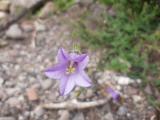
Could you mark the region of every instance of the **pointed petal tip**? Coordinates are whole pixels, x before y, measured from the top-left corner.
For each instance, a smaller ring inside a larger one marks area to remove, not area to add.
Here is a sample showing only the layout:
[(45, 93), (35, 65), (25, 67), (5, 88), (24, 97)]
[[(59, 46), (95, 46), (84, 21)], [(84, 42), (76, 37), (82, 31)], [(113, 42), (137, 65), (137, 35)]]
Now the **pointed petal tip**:
[(68, 52), (64, 50), (66, 49), (61, 48), (59, 48), (57, 56), (59, 62), (66, 62), (68, 59), (69, 54), (68, 53)]

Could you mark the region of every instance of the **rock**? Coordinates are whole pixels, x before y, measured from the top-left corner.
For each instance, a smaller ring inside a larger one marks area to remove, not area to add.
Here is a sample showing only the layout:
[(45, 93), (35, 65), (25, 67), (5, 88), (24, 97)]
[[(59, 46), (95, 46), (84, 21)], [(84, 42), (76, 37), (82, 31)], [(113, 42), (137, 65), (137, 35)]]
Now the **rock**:
[(8, 96), (7, 95), (5, 91), (5, 90), (0, 88), (0, 101), (2, 101), (6, 100)]
[(26, 120), (28, 120), (30, 116), (30, 112), (29, 111), (25, 111), (23, 115), (24, 118), (25, 116)]
[(45, 18), (52, 14), (53, 14), (54, 11), (56, 11), (56, 6), (52, 3), (54, 2), (47, 2), (46, 4), (41, 10), (38, 16), (41, 18)]
[(7, 103), (12, 107), (21, 108), (21, 102), (15, 97), (11, 97), (13, 98), (9, 98), (6, 102)]
[(18, 98), (18, 102), (19, 101), (23, 103), (25, 100), (24, 96), (22, 95), (21, 94)]
[(73, 120), (85, 120), (84, 116), (82, 112), (77, 113), (74, 117)]
[(117, 85), (116, 88), (119, 92), (120, 91), (122, 90), (122, 87), (119, 85)]
[(0, 3), (0, 11), (9, 11), (10, 3), (10, 1), (8, 0), (1, 0)]
[(43, 116), (44, 112), (44, 109), (42, 107), (38, 106), (34, 109), (33, 113), (36, 119), (41, 118), (39, 117)]
[(0, 48), (6, 47), (9, 43), (5, 40), (0, 40)]
[(108, 113), (105, 115), (103, 120), (114, 120), (113, 115), (113, 114), (109, 112), (110, 113)]
[(119, 85), (130, 85), (128, 84), (133, 83), (133, 80), (127, 77), (121, 76), (120, 76), (116, 78), (116, 82), (117, 81)]
[(52, 85), (53, 81), (51, 80), (45, 80), (43, 81), (42, 81), (41, 85), (44, 90), (45, 90), (49, 89)]
[(34, 23), (36, 31), (39, 32), (47, 30), (46, 29), (46, 27), (39, 21), (35, 21)]
[(17, 96), (20, 94), (21, 90), (19, 87), (16, 87), (12, 88), (8, 88), (7, 87), (6, 92), (8, 96), (14, 96), (12, 95)]
[(0, 117), (0, 120), (17, 120), (15, 118), (11, 117)]
[(127, 94), (130, 95), (135, 95), (139, 94), (139, 89), (135, 88), (136, 87), (126, 86), (128, 87), (124, 87), (123, 90), (126, 91)]
[(138, 95), (134, 95), (132, 96), (134, 103), (137, 103), (141, 101), (142, 99), (142, 97)]
[(8, 30), (6, 31), (6, 35), (8, 38), (15, 39), (20, 39), (24, 38), (23, 33), (18, 24), (13, 24), (15, 25), (10, 26)]
[(27, 90), (27, 94), (28, 100), (33, 101), (35, 101), (39, 99), (36, 88), (32, 88), (34, 87), (30, 88)]
[(26, 21), (25, 21), (21, 23), (21, 29), (22, 27), (23, 31), (28, 32), (32, 32), (34, 30), (34, 26), (32, 22)]
[(75, 92), (74, 92), (70, 94), (70, 98), (72, 98), (73, 99), (78, 97), (78, 99), (84, 101), (82, 100), (91, 99), (93, 96), (94, 98), (94, 93), (92, 89), (90, 89), (84, 90), (79, 87), (76, 87)]
[(1, 117), (4, 116), (11, 114), (10, 113), (9, 109), (10, 111), (10, 109), (8, 104), (4, 104), (3, 102), (0, 102), (0, 109), (1, 107), (0, 112)]
[(70, 120), (70, 115), (69, 111), (65, 110), (63, 110), (62, 112), (61, 110), (60, 118), (57, 120)]
[(2, 86), (4, 82), (4, 79), (0, 77), (0, 86)]
[(0, 11), (0, 20), (5, 19), (7, 16), (8, 15), (4, 12)]
[(18, 120), (25, 120), (25, 118), (21, 115), (19, 115), (18, 118)]
[(122, 106), (118, 109), (117, 114), (121, 116), (126, 115), (128, 111), (126, 107)]
[(10, 15), (12, 16), (16, 16), (22, 12), (24, 8), (25, 7), (14, 5), (15, 4), (11, 4), (10, 9)]
[(13, 4), (11, 5), (20, 6), (24, 8), (29, 8), (41, 0), (11, 0), (9, 1)]
[(88, 89), (86, 94), (86, 98), (90, 98), (93, 97), (94, 94), (92, 89)]
[[(5, 84), (3, 84), (7, 87), (8, 91), (10, 89), (18, 89), (16, 88), (17, 87), (13, 88), (15, 84), (16, 83), (6, 80)], [(12, 94), (12, 91), (11, 92)]]

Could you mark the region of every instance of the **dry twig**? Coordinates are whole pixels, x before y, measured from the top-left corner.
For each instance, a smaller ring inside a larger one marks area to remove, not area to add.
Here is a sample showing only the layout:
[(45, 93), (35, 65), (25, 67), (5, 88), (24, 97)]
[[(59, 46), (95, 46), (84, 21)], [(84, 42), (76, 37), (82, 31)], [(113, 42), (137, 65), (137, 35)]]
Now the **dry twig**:
[(76, 99), (70, 100), (71, 101), (67, 101), (60, 103), (51, 103), (42, 105), (43, 108), (46, 109), (54, 110), (55, 109), (67, 109), (71, 110), (76, 109), (84, 109), (91, 108), (103, 105), (107, 103), (110, 99), (111, 98), (104, 98), (106, 99), (102, 99), (88, 102), (81, 102)]

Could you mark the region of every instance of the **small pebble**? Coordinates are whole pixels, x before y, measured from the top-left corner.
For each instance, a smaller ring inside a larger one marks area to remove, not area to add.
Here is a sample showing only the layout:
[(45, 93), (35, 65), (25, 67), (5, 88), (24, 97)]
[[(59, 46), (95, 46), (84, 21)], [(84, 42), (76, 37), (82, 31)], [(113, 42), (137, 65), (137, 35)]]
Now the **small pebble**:
[(142, 97), (138, 95), (134, 95), (132, 96), (134, 103), (137, 103), (141, 101), (142, 99)]
[(8, 30), (6, 32), (6, 36), (12, 39), (20, 39), (24, 38), (23, 33), (18, 24), (13, 24), (15, 25), (10, 26)]
[(45, 90), (49, 89), (52, 85), (53, 81), (51, 80), (46, 80), (42, 81), (42, 85), (41, 83), (43, 89)]
[(121, 77), (117, 77), (117, 79), (116, 79), (119, 85), (130, 85), (128, 84), (133, 83), (133, 80), (127, 77), (119, 76)]
[(33, 101), (35, 101), (39, 99), (37, 92), (38, 91), (34, 88), (32, 87), (27, 90), (27, 94), (28, 100)]
[(105, 115), (103, 120), (114, 120), (113, 115), (113, 114), (109, 112), (110, 113), (108, 113)]
[(5, 12), (9, 10), (10, 5), (10, 1), (8, 0), (0, 0), (0, 11), (1, 11)]
[(40, 118), (44, 113), (44, 109), (41, 107), (39, 106), (35, 108), (33, 112), (35, 116), (36, 119)]
[(0, 10), (0, 20), (6, 18), (7, 16), (8, 15), (4, 12), (1, 12)]
[(11, 97), (13, 98), (9, 98), (6, 102), (12, 107), (21, 108), (21, 102), (15, 97)]
[(128, 110), (127, 109), (126, 107), (122, 106), (118, 109), (117, 114), (121, 116), (126, 115)]
[(0, 86), (2, 86), (4, 82), (4, 79), (0, 77)]
[(38, 21), (34, 21), (36, 22), (34, 23), (36, 31), (41, 32), (46, 30), (46, 28), (43, 24)]
[(60, 118), (57, 120), (70, 120), (70, 115), (69, 111), (65, 110), (61, 111), (59, 111), (60, 115)]
[(73, 119), (74, 120), (85, 120), (84, 116), (82, 112), (79, 112), (78, 114), (77, 112)]
[(32, 22), (24, 21), (25, 22), (21, 23), (21, 28), (26, 32), (32, 32), (34, 30), (34, 26)]

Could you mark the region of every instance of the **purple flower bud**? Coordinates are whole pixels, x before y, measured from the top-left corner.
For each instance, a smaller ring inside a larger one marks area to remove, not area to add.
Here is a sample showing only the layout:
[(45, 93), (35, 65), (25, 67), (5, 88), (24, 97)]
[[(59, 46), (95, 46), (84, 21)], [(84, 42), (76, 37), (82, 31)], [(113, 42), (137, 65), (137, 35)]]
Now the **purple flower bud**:
[(108, 89), (107, 87), (107, 91), (111, 96), (114, 101), (117, 102), (120, 100), (120, 94), (116, 91), (109, 87)]
[(87, 64), (88, 64), (89, 58), (87, 54), (68, 53), (64, 50), (64, 49), (59, 49), (57, 57), (58, 59), (58, 64), (53, 67), (46, 70), (45, 73), (49, 78), (56, 79), (60, 80), (60, 91), (61, 95), (66, 95), (70, 93), (74, 88), (76, 85), (82, 87), (90, 87), (91, 85), (91, 81), (87, 74), (86, 74), (84, 70)]

